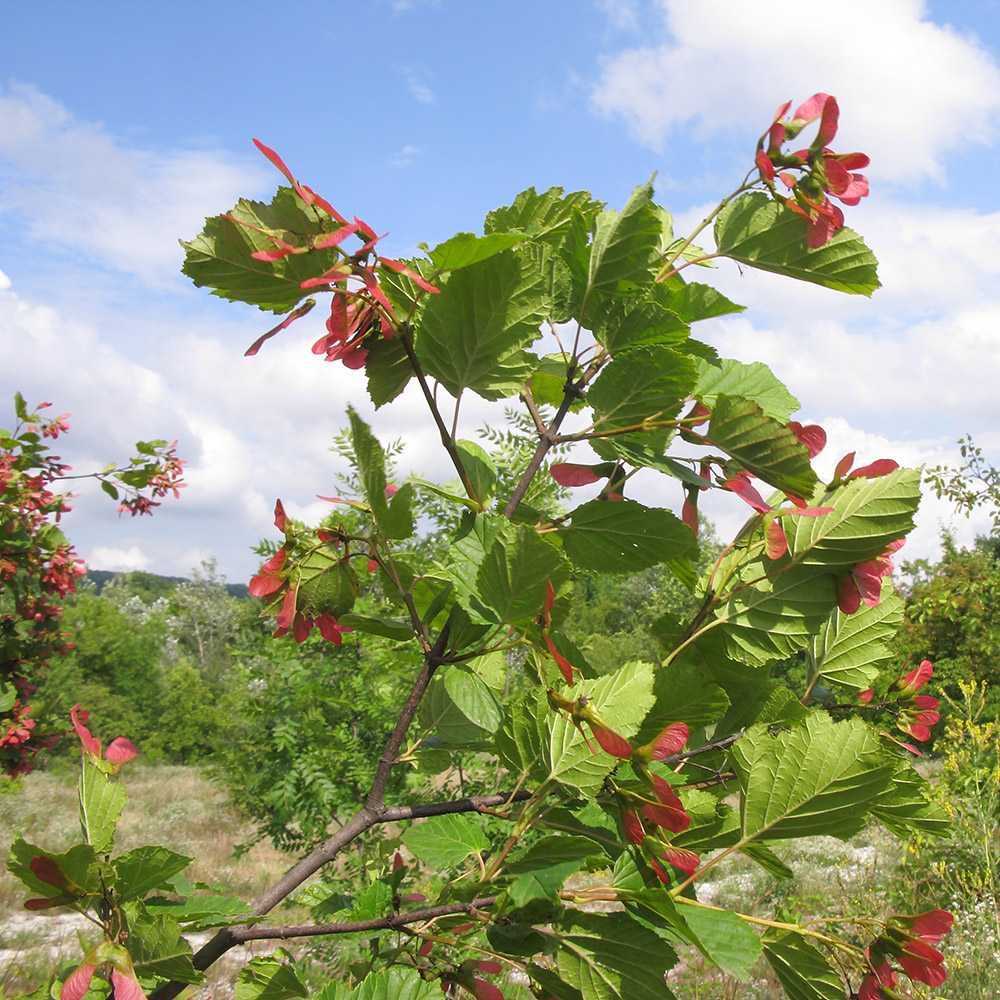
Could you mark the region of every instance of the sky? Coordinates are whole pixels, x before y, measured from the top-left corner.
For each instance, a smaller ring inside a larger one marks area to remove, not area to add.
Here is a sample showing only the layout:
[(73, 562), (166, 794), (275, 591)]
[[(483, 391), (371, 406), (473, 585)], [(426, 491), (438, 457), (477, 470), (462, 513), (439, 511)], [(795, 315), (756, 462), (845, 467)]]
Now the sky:
[[(363, 377), (309, 354), (323, 320), (308, 317), (250, 359), (242, 351), (274, 322), (264, 313), (211, 296), (180, 275), (180, 244), (241, 197), (269, 200), (281, 178), (251, 144), (254, 136), (279, 151), (296, 175), (348, 215), (358, 214), (384, 233), (386, 253), (407, 257), (460, 231), (480, 231), (485, 214), (529, 186), (588, 190), (613, 208), (655, 173), (656, 196), (684, 233), (741, 180), (778, 105), (822, 92), (837, 96), (842, 114), (835, 149), (868, 153), (871, 196), (845, 214), (877, 255), (882, 286), (870, 300), (726, 264), (707, 277), (748, 311), (698, 326), (697, 335), (727, 357), (767, 363), (801, 401), (800, 420), (824, 425), (830, 444), (815, 463), (822, 476), (845, 452), (857, 450), (859, 463), (889, 456), (909, 466), (958, 463), (956, 440), (967, 433), (1000, 466), (1000, 6), (996, 0), (800, 1), (790, 13), (744, 0), (324, 0), (303, 0), (286, 9), (252, 0), (19, 4), (4, 0), (0, 50), (0, 412), (0, 425), (11, 426), (13, 392), (71, 414), (71, 430), (56, 450), (80, 473), (128, 456), (136, 439), (177, 438), (189, 486), (149, 518), (120, 517), (96, 486), (82, 481), (64, 527), (91, 568), (181, 575), (211, 556), (232, 582), (245, 581), (259, 565), (250, 547), (274, 532), (271, 511), (279, 495), (292, 515), (318, 522), (342, 460), (328, 450), (352, 403), (384, 441), (404, 439), (401, 471), (449, 477), (415, 396), (375, 412), (365, 397)], [(927, 497), (905, 555), (935, 559), (942, 527), (968, 545), (988, 520), (958, 518), (946, 503)], [(745, 517), (738, 498), (712, 494), (706, 509), (725, 538)], [(465, 436), (497, 413), (471, 406)]]

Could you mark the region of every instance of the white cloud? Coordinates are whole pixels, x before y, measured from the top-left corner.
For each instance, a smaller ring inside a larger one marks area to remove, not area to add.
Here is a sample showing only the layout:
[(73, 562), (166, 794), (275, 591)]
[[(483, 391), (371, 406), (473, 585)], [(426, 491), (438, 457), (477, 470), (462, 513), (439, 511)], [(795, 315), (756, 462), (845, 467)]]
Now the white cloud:
[(800, 102), (816, 91), (837, 95), (848, 143), (872, 156), (871, 176), (904, 182), (944, 178), (944, 156), (965, 147), (995, 141), (1000, 109), (1000, 68), (993, 57), (974, 39), (928, 20), (922, 0), (843, 0), (836, 6), (836, 24), (859, 26), (849, 33), (832, 27), (830, 7), (815, 0), (800, 2), (791, 17), (771, 17), (746, 0), (659, 0), (664, 39), (605, 57), (602, 77), (593, 90), (593, 105), (604, 114), (623, 116), (638, 141), (661, 149), (669, 133), (692, 124), (699, 135), (745, 127), (748, 122), (758, 122), (763, 132), (776, 106), (788, 98)]
[(414, 157), (423, 151), (420, 146), (408, 144), (403, 146), (395, 153), (390, 157), (389, 162), (391, 166), (398, 168), (409, 166), (412, 162)]
[(105, 546), (98, 546), (90, 550), (86, 559), (88, 568), (116, 572), (122, 572), (145, 571), (151, 564), (151, 558), (137, 546), (132, 545), (127, 548), (117, 548)]
[(25, 218), (29, 235), (36, 240), (84, 253), (88, 259), (134, 275), (150, 286), (160, 286), (175, 280), (182, 254), (176, 233), (197, 233), (206, 217), (265, 184), (269, 174), (265, 167), (213, 151), (200, 149), (146, 150), (131, 147), (108, 133), (101, 125), (76, 119), (63, 105), (27, 85), (14, 85), (0, 95), (0, 159), (7, 160), (0, 211), (16, 212)]
[(402, 72), (408, 90), (415, 100), (421, 103), (433, 103), (437, 96), (426, 82), (427, 70), (422, 67), (403, 67)]

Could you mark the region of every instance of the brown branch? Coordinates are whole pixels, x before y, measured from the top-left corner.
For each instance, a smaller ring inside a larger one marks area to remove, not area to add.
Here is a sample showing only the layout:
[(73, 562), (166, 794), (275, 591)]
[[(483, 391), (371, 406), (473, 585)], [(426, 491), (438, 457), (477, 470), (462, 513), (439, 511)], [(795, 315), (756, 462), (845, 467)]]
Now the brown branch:
[(468, 902), (447, 904), (416, 910), (395, 913), (382, 917), (359, 921), (314, 925), (290, 925), (283, 927), (241, 928), (234, 933), (239, 943), (254, 940), (275, 939), (353, 933), (394, 928), (459, 913), (467, 913), (494, 906), (500, 896), (489, 896), (474, 899)]

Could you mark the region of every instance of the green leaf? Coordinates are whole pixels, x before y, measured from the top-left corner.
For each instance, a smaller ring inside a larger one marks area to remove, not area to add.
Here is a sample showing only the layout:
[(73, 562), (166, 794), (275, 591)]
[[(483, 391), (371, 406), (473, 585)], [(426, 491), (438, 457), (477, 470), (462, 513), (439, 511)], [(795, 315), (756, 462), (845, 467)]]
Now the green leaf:
[(235, 988), (235, 1000), (290, 1000), (294, 997), (307, 997), (308, 991), (298, 978), (293, 968), (282, 961), (280, 957), (269, 956), (252, 959), (240, 972)]
[(567, 556), (578, 568), (603, 572), (634, 572), (659, 563), (693, 554), (698, 546), (690, 529), (670, 511), (662, 508), (648, 508), (635, 501), (624, 500), (615, 502), (591, 501), (573, 510), (571, 526), (559, 530)]
[(251, 908), (249, 903), (237, 897), (214, 894), (207, 894), (192, 897), (185, 900), (169, 900), (162, 897), (151, 897), (144, 901), (145, 909), (152, 914), (164, 913), (185, 924), (185, 930), (201, 930), (214, 927), (245, 923), (251, 918)]
[(276, 244), (257, 229), (264, 229), (294, 244), (305, 245), (307, 237), (335, 231), (339, 225), (301, 201), (291, 188), (280, 187), (269, 205), (241, 199), (228, 214), (207, 219), (203, 231), (191, 241), (181, 243), (186, 252), (182, 270), (198, 287), (212, 287), (215, 293), (231, 301), (242, 301), (276, 313), (285, 313), (309, 294), (300, 287), (303, 280), (320, 276), (342, 258), (334, 249), (314, 250), (302, 255), (290, 255), (273, 262), (256, 260), (250, 255), (256, 251), (273, 250)]
[(594, 322), (594, 337), (612, 354), (645, 346), (673, 346), (683, 344), (690, 331), (689, 325), (676, 314), (655, 301), (647, 300), (612, 300), (607, 309), (602, 311), (598, 322)]
[(332, 543), (324, 543), (311, 550), (299, 563), (295, 571), (298, 583), (297, 610), (310, 618), (321, 614), (328, 613), (340, 618), (352, 609), (359, 590), (359, 582), (356, 574), (347, 561)]
[(519, 778), (524, 774), (537, 781), (544, 780), (549, 773), (549, 732), (546, 724), (551, 712), (548, 706), (545, 692), (541, 690), (528, 690), (509, 703), (503, 724), (496, 736), (497, 753), (506, 767)]
[(794, 871), (780, 860), (777, 856), (766, 844), (759, 842), (753, 842), (741, 848), (742, 853), (751, 859), (767, 872), (777, 879), (782, 880), (792, 880), (795, 875)]
[(377, 635), (396, 640), (405, 640), (413, 638), (414, 633), (412, 624), (409, 619), (373, 617), (354, 614), (345, 614), (338, 619), (339, 624), (365, 633)]
[(875, 608), (864, 605), (855, 614), (847, 615), (835, 608), (828, 620), (811, 642), (812, 670), (830, 682), (842, 685), (856, 691), (863, 691), (870, 687), (880, 670), (895, 656), (886, 643), (894, 637), (903, 620), (903, 600), (893, 593), (891, 583), (883, 577), (881, 597)]
[(381, 526), (386, 517), (388, 509), (385, 493), (387, 483), (385, 472), (385, 453), (380, 443), (371, 431), (370, 427), (359, 417), (353, 407), (348, 407), (348, 414), (351, 426), (352, 449), (355, 455), (359, 475), (364, 491), (366, 500), (377, 522)]
[(740, 579), (748, 581), (745, 585), (733, 587), (727, 600), (715, 610), (715, 617), (724, 623), (722, 627), (725, 651), (734, 658), (758, 666), (789, 655), (804, 648), (823, 625), (835, 603), (836, 593), (832, 576), (809, 567), (792, 566), (787, 557), (775, 562), (761, 558), (744, 563), (740, 568)]
[(808, 223), (795, 212), (771, 200), (765, 193), (753, 192), (742, 196), (724, 208), (715, 222), (715, 238), (719, 252), (740, 263), (854, 294), (870, 295), (880, 284), (876, 272), (877, 260), (858, 235), (848, 228), (841, 228), (828, 243), (818, 249), (809, 249), (806, 240)]
[(467, 743), (482, 740), (487, 733), (496, 733), (503, 721), (503, 710), (490, 687), (474, 672), (462, 666), (443, 667), (433, 679), (420, 709), (421, 724), (427, 728), (435, 728), (441, 738), (451, 744)]
[[(635, 662), (624, 665), (616, 671), (593, 681), (583, 681), (562, 693), (571, 700), (585, 695), (599, 713), (608, 727), (626, 739), (630, 739), (638, 730), (643, 719), (653, 704), (653, 669), (651, 664)], [(588, 736), (596, 752), (592, 753), (582, 735), (560, 714), (552, 713), (548, 755), (551, 766), (551, 777), (588, 795), (596, 794), (609, 771), (617, 764), (617, 760), (598, 748), (589, 731)]]
[(194, 859), (158, 846), (142, 846), (122, 854), (112, 862), (118, 877), (119, 891), (122, 900), (140, 899), (154, 889), (166, 887), (170, 878), (188, 866)]
[(856, 478), (831, 493), (817, 497), (822, 506), (833, 506), (833, 512), (819, 517), (796, 517), (791, 531), (786, 530), (790, 549), (796, 561), (843, 569), (877, 557), (886, 551), (890, 543), (902, 537), (912, 530), (914, 516), (920, 500), (920, 474), (917, 470), (899, 469), (887, 475), (872, 479)]
[(505, 867), (505, 873), (514, 878), (508, 891), (513, 905), (520, 908), (534, 898), (554, 898), (566, 879), (577, 872), (583, 865), (588, 854), (594, 853), (594, 845), (590, 840), (583, 837), (548, 836), (541, 839), (524, 852), (510, 861)]
[(450, 868), (458, 866), (471, 854), (477, 854), (490, 846), (489, 839), (477, 823), (469, 816), (462, 814), (444, 814), (411, 824), (402, 837), (402, 841), (409, 851), (426, 864), (435, 868)]
[(664, 983), (666, 971), (676, 962), (676, 954), (655, 932), (639, 925), (623, 913), (597, 914), (576, 912), (569, 915), (553, 929), (559, 940), (559, 949), (555, 956), (556, 970), (560, 979), (579, 992), (584, 1000), (662, 1000), (673, 996)]
[(180, 926), (172, 915), (162, 913), (152, 914), (134, 899), (127, 907), (129, 931), (127, 947), (137, 974), (141, 976), (153, 976), (189, 983), (199, 982), (203, 977), (194, 967), (191, 946), (181, 935)]
[(803, 723), (789, 730), (775, 732), (771, 727), (759, 724), (752, 727), (733, 745), (732, 760), (743, 794), (741, 804), (743, 838), (783, 839), (802, 836), (830, 835), (846, 839), (864, 827), (868, 805), (885, 790), (893, 770), (892, 758), (883, 752), (874, 733), (857, 718), (836, 723), (822, 712), (811, 714)]
[[(433, 980), (423, 980), (416, 969), (394, 966), (389, 968), (373, 971), (349, 994), (352, 1000), (439, 1000), (442, 995), (439, 983)], [(323, 990), (314, 996), (314, 1000), (327, 1000)]]
[(934, 836), (949, 836), (951, 832), (951, 822), (945, 810), (939, 805), (927, 800), (927, 784), (907, 762), (899, 760), (896, 765), (890, 785), (871, 807), (871, 814), (900, 839), (911, 837), (914, 829)]
[(388, 339), (383, 337), (371, 338), (366, 345), (369, 352), (365, 364), (365, 373), (367, 377), (368, 394), (377, 409), (398, 397), (405, 388), (413, 374), (412, 365), (399, 336)]
[(643, 425), (645, 421), (667, 421), (676, 416), (683, 399), (689, 395), (695, 383), (696, 373), (692, 359), (667, 347), (640, 347), (619, 355), (603, 370), (588, 392), (587, 399), (594, 411), (594, 426), (599, 432)]
[(59, 866), (69, 882), (69, 891), (74, 897), (100, 891), (99, 867), (94, 849), (90, 844), (80, 844), (61, 854), (52, 853), (25, 841), (19, 834), (11, 845), (6, 865), (7, 870), (32, 892), (43, 898), (57, 898), (64, 894), (61, 889), (41, 880), (30, 868), (31, 861), (38, 856), (49, 858)]
[(702, 359), (697, 360), (697, 382), (691, 393), (709, 408), (714, 407), (718, 395), (722, 394), (750, 399), (757, 404), (765, 415), (783, 423), (800, 407), (799, 402), (763, 363), (744, 364), (735, 360), (718, 358), (710, 361)]
[(567, 577), (569, 571), (566, 559), (559, 550), (531, 527), (513, 524), (502, 536), (497, 536), (484, 557), (476, 578), (476, 589), (483, 604), (495, 613), (499, 622), (506, 623), (537, 617), (543, 608), (548, 580), (558, 590)]
[(708, 682), (701, 671), (688, 664), (680, 664), (675, 662), (657, 671), (654, 676), (653, 690), (655, 698), (655, 704), (636, 737), (636, 745), (643, 745), (657, 736), (668, 723), (675, 722), (685, 722), (692, 731), (705, 724), (720, 719), (730, 703), (725, 691), (716, 684)]
[(479, 238), (471, 233), (459, 233), (429, 251), (429, 256), (435, 267), (440, 272), (454, 271), (479, 262), (517, 245), (527, 239), (528, 235), (524, 233), (505, 233), (495, 232)]
[(497, 474), (495, 467), (488, 453), (479, 445), (471, 441), (457, 440), (456, 446), (461, 458), (462, 464), (474, 490), (475, 495), (471, 498), (479, 503), (480, 509), (485, 510), (490, 504), (495, 493)]
[[(722, 449), (748, 472), (762, 479), (786, 493), (803, 498), (811, 495), (818, 479), (810, 464), (808, 450), (785, 424), (767, 415), (757, 403), (750, 399), (729, 396), (719, 393), (716, 398), (706, 437), (711, 444)], [(797, 520), (813, 520), (808, 517)]]
[(605, 211), (597, 215), (595, 235), (589, 249), (586, 280), (588, 291), (615, 291), (622, 282), (644, 285), (651, 283), (652, 270), (657, 260), (657, 250), (661, 229), (661, 221), (651, 202), (653, 190), (650, 182), (635, 189), (621, 212)]
[(679, 316), (685, 322), (689, 323), (744, 311), (746, 307), (732, 302), (713, 287), (698, 283), (685, 283), (679, 274), (657, 284), (654, 294), (659, 303)]
[(464, 388), (470, 388), (484, 398), (492, 400), (512, 394), (530, 375), (531, 367), (523, 350), (540, 336), (539, 327), (547, 315), (549, 304), (540, 274), (529, 269), (520, 255), (506, 251), (451, 274), (440, 294), (430, 297), (421, 312), (416, 342), (416, 352), (427, 374), (438, 381), (456, 398)]
[(761, 940), (745, 921), (732, 911), (692, 905), (681, 905), (680, 911), (687, 925), (696, 936), (697, 943), (704, 954), (723, 971), (743, 981), (748, 980), (751, 969), (761, 955)]
[(843, 1000), (845, 994), (842, 980), (820, 951), (794, 933), (775, 935), (768, 933), (763, 940), (764, 955), (787, 993), (790, 1000)]
[(363, 889), (356, 898), (349, 915), (349, 920), (354, 921), (369, 920), (381, 917), (392, 907), (395, 893), (393, 886), (382, 880), (375, 880)]
[(589, 192), (574, 192), (564, 195), (564, 188), (554, 186), (541, 194), (531, 187), (516, 196), (512, 204), (492, 211), (486, 217), (484, 230), (487, 235), (512, 230), (524, 230), (536, 240), (552, 243), (557, 242), (566, 234), (574, 217), (582, 217), (585, 226), (589, 226), (603, 205), (593, 200)]
[(382, 527), (387, 537), (391, 539), (403, 540), (409, 538), (414, 534), (415, 526), (412, 508), (414, 484), (408, 481), (403, 483), (387, 501), (387, 511), (382, 522)]
[(127, 795), (123, 785), (106, 774), (88, 759), (84, 757), (78, 792), (80, 821), (85, 839), (93, 847), (96, 854), (101, 855), (110, 853), (113, 843), (117, 823), (127, 800)]

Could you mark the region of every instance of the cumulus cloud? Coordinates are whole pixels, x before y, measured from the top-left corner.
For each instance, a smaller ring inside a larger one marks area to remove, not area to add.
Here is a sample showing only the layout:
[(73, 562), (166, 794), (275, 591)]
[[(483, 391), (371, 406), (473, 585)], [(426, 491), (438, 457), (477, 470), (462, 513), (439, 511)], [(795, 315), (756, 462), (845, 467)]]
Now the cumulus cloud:
[(594, 107), (605, 115), (623, 117), (636, 139), (659, 150), (672, 132), (687, 126), (701, 136), (758, 122), (763, 132), (776, 105), (787, 99), (802, 100), (820, 90), (837, 95), (853, 142), (872, 156), (871, 175), (899, 182), (943, 179), (946, 153), (996, 139), (1000, 106), (1000, 66), (977, 40), (929, 20), (923, 0), (841, 0), (837, 7), (837, 24), (863, 26), (849, 33), (829, 28), (829, 9), (815, 0), (797, 5), (794, 17), (770, 16), (744, 0), (659, 0), (648, 19), (661, 24), (650, 33), (663, 39), (606, 56), (592, 96)]
[(419, 102), (429, 104), (435, 101), (436, 95), (426, 81), (427, 70), (422, 67), (405, 67), (402, 71), (406, 86), (412, 97)]
[(107, 546), (97, 546), (91, 549), (86, 560), (88, 568), (123, 573), (146, 570), (151, 564), (151, 558), (137, 546), (132, 545), (127, 548), (118, 548)]
[(0, 93), (0, 158), (6, 162), (2, 177), (5, 188), (0, 212), (15, 212), (32, 239), (85, 254), (89, 260), (133, 275), (151, 287), (174, 281), (183, 254), (177, 243), (177, 232), (198, 232), (206, 216), (269, 183), (268, 171), (262, 166), (215, 151), (200, 149), (155, 150), (134, 148), (108, 133), (100, 124), (78, 120), (63, 105), (33, 87), (15, 84)]

